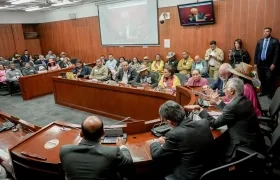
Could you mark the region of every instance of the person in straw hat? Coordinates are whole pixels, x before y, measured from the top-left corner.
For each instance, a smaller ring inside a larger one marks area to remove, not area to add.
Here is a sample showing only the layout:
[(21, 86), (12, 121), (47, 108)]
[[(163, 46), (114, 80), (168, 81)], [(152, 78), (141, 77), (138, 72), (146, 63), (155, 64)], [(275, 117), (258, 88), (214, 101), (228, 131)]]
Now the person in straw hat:
[(132, 84), (136, 86), (149, 87), (153, 88), (157, 86), (158, 84), (158, 74), (154, 73), (155, 72), (151, 72), (147, 69), (149, 68), (144, 65), (141, 65), (139, 70), (137, 71), (138, 73), (138, 75), (134, 82)]
[(167, 65), (171, 66), (175, 73), (178, 73), (177, 66), (178, 68), (178, 63), (179, 61), (175, 59), (175, 53), (173, 52), (168, 52), (167, 56), (166, 57), (167, 60), (166, 65)]
[(151, 69), (151, 64), (150, 60), (148, 56), (146, 56), (143, 58), (142, 65), (146, 65), (144, 66), (148, 67), (148, 71), (152, 70)]
[(252, 101), (257, 116), (261, 116), (262, 114), (260, 110), (260, 105), (259, 101), (257, 97), (256, 87), (254, 87), (257, 83), (255, 82), (259, 81), (256, 77), (255, 79), (255, 74), (253, 70), (254, 69), (253, 66), (243, 62), (241, 62), (241, 63), (237, 65), (235, 69), (230, 69), (230, 72), (234, 75), (232, 76), (240, 78), (243, 81), (244, 85), (244, 96), (245, 96), (250, 100)]

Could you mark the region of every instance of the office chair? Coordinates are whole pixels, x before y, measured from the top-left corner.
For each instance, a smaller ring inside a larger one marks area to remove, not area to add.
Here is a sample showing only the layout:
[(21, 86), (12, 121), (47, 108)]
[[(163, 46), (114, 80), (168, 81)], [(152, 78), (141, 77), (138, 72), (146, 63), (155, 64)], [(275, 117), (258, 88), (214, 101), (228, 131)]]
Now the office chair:
[(186, 83), (187, 79), (188, 79), (186, 75), (178, 73), (175, 73), (175, 75), (179, 78), (181, 85), (184, 85)]
[(15, 175), (17, 180), (64, 180), (64, 174), (59, 164), (58, 164), (54, 166), (47, 163), (36, 160), (25, 158), (15, 153), (11, 152), (11, 157), (12, 163), (14, 170)]
[(7, 83), (8, 91), (11, 96), (16, 93), (20, 92), (20, 86), (15, 84), (13, 81), (6, 81)]
[(280, 86), (276, 91), (273, 97), (270, 105), (268, 109), (269, 110), (262, 110), (263, 114), (263, 116), (259, 116), (258, 119), (260, 123), (265, 123), (270, 128), (272, 132), (278, 124), (278, 116), (280, 109)]
[(203, 174), (200, 178), (200, 180), (240, 180), (249, 178), (251, 174), (251, 170), (257, 158), (258, 154), (258, 153), (255, 152), (255, 153), (249, 155), (243, 158), (232, 163), (215, 168), (208, 171)]

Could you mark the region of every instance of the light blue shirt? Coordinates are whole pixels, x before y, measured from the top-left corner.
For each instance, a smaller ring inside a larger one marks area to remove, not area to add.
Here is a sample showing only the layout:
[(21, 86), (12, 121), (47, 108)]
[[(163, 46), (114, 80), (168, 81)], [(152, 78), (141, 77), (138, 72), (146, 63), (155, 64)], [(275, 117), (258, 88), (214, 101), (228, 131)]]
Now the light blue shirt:
[(195, 69), (198, 69), (201, 73), (203, 70), (203, 65), (201, 61), (200, 63), (196, 63), (195, 65)]
[(110, 60), (107, 61), (105, 65), (105, 67), (107, 67), (110, 71), (115, 70), (116, 70), (117, 61), (114, 59), (112, 61)]
[[(268, 47), (271, 37), (268, 38), (264, 38), (264, 42), (263, 43), (264, 56), (266, 58), (267, 49), (268, 49)], [(265, 45), (267, 40), (267, 45), (266, 48), (265, 48)], [(264, 48), (265, 48), (265, 49)], [(263, 59), (262, 60), (263, 60)]]

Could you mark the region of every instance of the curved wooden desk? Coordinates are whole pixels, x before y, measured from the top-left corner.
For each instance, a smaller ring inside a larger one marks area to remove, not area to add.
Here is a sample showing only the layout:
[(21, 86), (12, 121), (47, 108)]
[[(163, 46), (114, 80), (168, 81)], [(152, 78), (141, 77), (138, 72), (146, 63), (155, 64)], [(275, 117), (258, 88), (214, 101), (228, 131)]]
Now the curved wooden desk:
[(136, 88), (115, 86), (102, 83), (96, 83), (89, 81), (71, 80), (55, 77), (53, 77), (53, 82), (55, 102), (58, 104), (85, 111), (111, 118), (119, 120), (129, 117), (136, 120), (149, 120), (158, 118), (158, 107), (168, 100), (177, 101), (180, 105), (194, 104), (196, 100), (195, 96), (189, 89), (182, 87), (177, 87), (176, 96), (168, 93), (158, 92), (151, 90), (147, 90)]
[[(69, 67), (64, 69), (52, 71), (45, 73), (38, 74), (27, 76), (20, 77), (19, 80), (20, 87), (23, 100), (27, 100), (31, 99), (45, 95), (53, 93), (53, 88), (52, 77), (55, 76), (59, 76), (61, 72), (72, 72), (73, 67)], [(92, 67), (94, 66), (94, 62), (90, 64), (87, 65)]]

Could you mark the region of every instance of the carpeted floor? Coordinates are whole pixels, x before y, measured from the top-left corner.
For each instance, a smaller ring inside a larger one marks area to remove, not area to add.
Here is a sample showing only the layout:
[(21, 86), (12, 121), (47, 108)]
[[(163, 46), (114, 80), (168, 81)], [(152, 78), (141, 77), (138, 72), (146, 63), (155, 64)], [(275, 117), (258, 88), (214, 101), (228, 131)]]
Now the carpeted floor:
[[(40, 126), (44, 126), (56, 120), (60, 120), (71, 123), (79, 124), (88, 116), (93, 114), (62, 106), (55, 104), (53, 94), (34, 99), (33, 100), (23, 101), (20, 94), (16, 94), (12, 96), (8, 95), (9, 96), (0, 96), (0, 110), (27, 121)], [(102, 119), (105, 125), (113, 123), (118, 121), (116, 121), (105, 117), (99, 116)]]
[[(88, 116), (93, 114), (62, 106), (55, 104), (53, 94), (34, 99), (33, 100), (23, 101), (20, 94), (16, 94), (12, 96), (8, 95), (9, 96), (0, 96), (0, 110), (27, 121), (40, 126), (44, 126), (56, 120), (60, 120), (71, 123), (79, 124)], [(260, 97), (260, 101), (262, 108), (268, 108), (270, 102), (265, 95), (264, 97)], [(103, 121), (105, 125), (110, 124), (116, 122), (116, 121), (108, 118), (99, 116)]]

